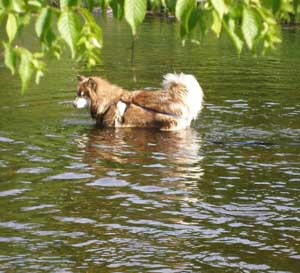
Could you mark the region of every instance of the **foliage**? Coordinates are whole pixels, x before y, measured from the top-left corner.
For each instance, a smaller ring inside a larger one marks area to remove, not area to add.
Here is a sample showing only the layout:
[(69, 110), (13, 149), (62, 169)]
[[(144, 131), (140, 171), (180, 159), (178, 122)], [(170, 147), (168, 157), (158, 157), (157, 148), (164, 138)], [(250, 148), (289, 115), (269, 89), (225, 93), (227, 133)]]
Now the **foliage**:
[[(43, 75), (46, 67), (44, 59), (47, 54), (60, 58), (65, 44), (69, 47), (72, 58), (86, 63), (89, 67), (93, 66), (98, 62), (102, 45), (102, 39), (101, 28), (96, 22), (92, 14), (93, 9), (99, 7), (104, 17), (108, 9), (112, 10), (114, 17), (121, 19), (125, 18), (131, 28), (133, 37), (137, 35), (137, 28), (145, 18), (147, 7), (154, 12), (163, 11), (169, 15), (174, 14), (179, 22), (180, 28), (180, 34), (183, 40), (190, 38), (194, 40), (200, 40), (211, 30), (218, 38), (224, 31), (230, 37), (239, 53), (246, 47), (255, 53), (259, 50), (265, 51), (280, 42), (280, 30), (278, 24), (278, 20), (287, 20), (298, 13), (299, 0), (183, 0), (59, 0), (0, 0), (0, 23), (5, 27), (7, 39), (2, 42), (4, 53), (4, 63), (13, 75), (17, 70), (22, 83), (22, 91), (26, 88), (29, 82), (34, 75), (37, 84)], [(35, 33), (40, 45), (38, 52), (33, 53), (22, 45), (18, 39), (24, 27), (28, 27), (32, 22), (35, 27)]]

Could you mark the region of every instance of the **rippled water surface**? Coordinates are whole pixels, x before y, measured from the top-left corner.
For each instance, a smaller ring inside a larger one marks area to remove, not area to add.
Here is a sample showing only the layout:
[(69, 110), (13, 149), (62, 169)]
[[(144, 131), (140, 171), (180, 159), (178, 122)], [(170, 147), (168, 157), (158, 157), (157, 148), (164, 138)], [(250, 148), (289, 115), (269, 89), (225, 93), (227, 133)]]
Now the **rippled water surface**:
[[(271, 56), (252, 58), (246, 54), (238, 57), (225, 36), (219, 42), (210, 37), (200, 46), (189, 44), (182, 48), (175, 31), (177, 25), (166, 20), (150, 19), (144, 24), (135, 48), (135, 66), (131, 67), (131, 40), (127, 25), (107, 19), (100, 22), (103, 27), (105, 44), (102, 55), (103, 63), (90, 72), (71, 62), (68, 57), (58, 62), (51, 61), (47, 76), (39, 86), (33, 86), (21, 97), (19, 84), (1, 65), (0, 75), (0, 272), (300, 272), (300, 217), (299, 208), (300, 178), (300, 34), (299, 29), (283, 29), (283, 45)], [(161, 132), (135, 129), (117, 130), (96, 128), (86, 111), (75, 111), (71, 105), (76, 84), (75, 75), (79, 73), (87, 75), (95, 74), (104, 76), (115, 83), (131, 89), (140, 88), (159, 87), (162, 75), (171, 71), (182, 71), (194, 74), (199, 80), (206, 94), (204, 110), (190, 130), (175, 132)]]

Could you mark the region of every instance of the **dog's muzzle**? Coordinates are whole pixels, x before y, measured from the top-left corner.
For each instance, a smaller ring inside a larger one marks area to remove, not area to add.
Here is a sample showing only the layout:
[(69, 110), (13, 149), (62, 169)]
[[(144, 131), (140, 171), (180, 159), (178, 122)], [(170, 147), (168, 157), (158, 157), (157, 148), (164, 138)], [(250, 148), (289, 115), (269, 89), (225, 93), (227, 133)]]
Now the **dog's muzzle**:
[(74, 101), (73, 102), (73, 106), (78, 109), (87, 108), (90, 106), (90, 102), (91, 103), (89, 98), (80, 97), (76, 97)]

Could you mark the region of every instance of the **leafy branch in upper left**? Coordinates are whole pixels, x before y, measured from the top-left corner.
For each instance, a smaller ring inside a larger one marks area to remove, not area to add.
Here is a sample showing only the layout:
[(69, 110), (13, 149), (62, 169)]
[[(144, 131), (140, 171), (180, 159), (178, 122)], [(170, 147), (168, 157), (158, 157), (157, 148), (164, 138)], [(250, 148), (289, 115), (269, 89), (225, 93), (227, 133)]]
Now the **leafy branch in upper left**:
[[(50, 4), (46, 1), (42, 0), (0, 0), (0, 22), (5, 28), (7, 39), (1, 43), (4, 50), (4, 63), (8, 67), (12, 74), (18, 73), (21, 80), (22, 88), (22, 92), (26, 89), (31, 79), (35, 76), (35, 82), (39, 83), (40, 79), (44, 74), (46, 67), (44, 60), (45, 56), (51, 55), (59, 59), (65, 42), (69, 46), (72, 57), (79, 61), (83, 61), (89, 66), (95, 65), (99, 60), (100, 51), (102, 47), (102, 34), (101, 29), (89, 12), (82, 6), (80, 0), (61, 0), (58, 7)], [(32, 52), (31, 49), (25, 47), (18, 38), (21, 33), (30, 24), (34, 24), (35, 32), (36, 36), (39, 40), (39, 48), (36, 52)]]

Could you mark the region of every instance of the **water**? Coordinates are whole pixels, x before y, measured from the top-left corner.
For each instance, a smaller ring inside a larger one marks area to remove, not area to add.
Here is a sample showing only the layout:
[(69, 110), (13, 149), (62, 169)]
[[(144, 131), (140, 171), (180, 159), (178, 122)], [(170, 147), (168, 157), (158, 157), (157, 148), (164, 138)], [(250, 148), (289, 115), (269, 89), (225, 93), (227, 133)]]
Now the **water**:
[[(105, 47), (102, 55), (103, 63), (91, 71), (75, 65), (67, 56), (59, 62), (51, 61), (47, 76), (39, 86), (33, 86), (21, 97), (19, 84), (1, 65), (0, 80), (0, 272), (300, 272), (300, 217), (299, 208), (300, 178), (300, 95), (299, 91), (300, 65), (300, 40), (299, 29), (283, 29), (284, 42), (275, 54), (264, 57), (236, 56), (234, 49), (225, 37), (218, 41), (210, 37), (200, 47), (189, 43), (183, 48), (175, 31), (178, 27), (170, 20), (148, 19), (135, 46), (135, 67), (131, 67), (131, 41), (127, 25), (108, 18), (100, 21), (104, 32)], [(171, 71), (181, 71), (192, 73), (199, 79), (206, 96), (204, 109), (190, 130), (178, 132), (159, 132), (151, 130), (129, 129), (116, 130), (96, 128), (86, 111), (75, 111), (70, 103), (75, 95), (76, 74), (101, 75), (129, 89), (159, 87), (162, 75)]]

